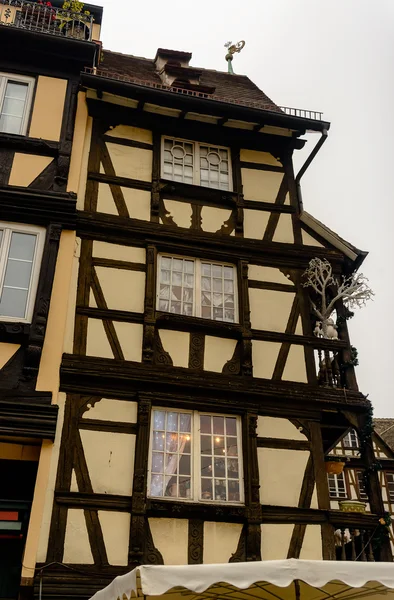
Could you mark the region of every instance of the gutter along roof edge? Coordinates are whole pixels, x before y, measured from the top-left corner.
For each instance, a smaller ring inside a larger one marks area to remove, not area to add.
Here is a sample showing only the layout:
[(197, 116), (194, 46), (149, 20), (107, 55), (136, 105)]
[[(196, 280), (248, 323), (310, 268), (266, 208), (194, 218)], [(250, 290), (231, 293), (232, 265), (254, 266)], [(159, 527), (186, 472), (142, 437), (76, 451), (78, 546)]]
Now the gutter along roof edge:
[(221, 117), (224, 111), (234, 119), (243, 121), (247, 120), (252, 123), (262, 122), (261, 126), (270, 125), (290, 129), (300, 130), (300, 135), (307, 130), (320, 131), (327, 130), (331, 127), (329, 122), (291, 116), (284, 113), (249, 107), (245, 105), (228, 103), (222, 101), (179, 94), (169, 91), (101, 76), (81, 72), (81, 83), (86, 87), (103, 91), (109, 91), (118, 95), (130, 98), (130, 92), (134, 91), (138, 98), (144, 95), (153, 97), (160, 105), (160, 100), (167, 101), (168, 107), (175, 108), (177, 103), (180, 107), (185, 104), (190, 106), (187, 112), (196, 112)]

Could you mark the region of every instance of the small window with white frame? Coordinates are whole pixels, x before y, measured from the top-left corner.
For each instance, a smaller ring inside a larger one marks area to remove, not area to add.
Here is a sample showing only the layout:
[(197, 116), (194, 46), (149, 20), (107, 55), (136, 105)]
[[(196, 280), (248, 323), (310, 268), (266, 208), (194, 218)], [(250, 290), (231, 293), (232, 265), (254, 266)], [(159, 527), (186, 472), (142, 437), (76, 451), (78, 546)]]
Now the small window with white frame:
[(359, 443), (357, 434), (355, 430), (351, 429), (342, 439), (343, 447), (347, 449), (356, 449), (359, 447)]
[(159, 262), (157, 288), (157, 310), (172, 313), (234, 323), (238, 322), (237, 289), (236, 280), (237, 271), (234, 265), (212, 262), (201, 259), (161, 255), (157, 258)]
[(26, 135), (30, 113), (35, 80), (34, 78), (18, 75), (4, 73), (0, 73), (0, 133), (6, 133), (20, 135)]
[(166, 137), (162, 137), (162, 177), (170, 180), (212, 188), (232, 191), (230, 152), (228, 148), (208, 144)]
[(344, 473), (343, 472), (339, 474), (328, 474), (328, 480), (329, 492), (330, 498), (338, 498), (343, 499), (348, 497)]
[(239, 417), (230, 415), (200, 413), (196, 411), (185, 411), (161, 408), (153, 408), (152, 413), (151, 436), (150, 446), (148, 495), (152, 497), (187, 501), (229, 503), (240, 503), (244, 502), (243, 491), (243, 476), (241, 454), (241, 422)]
[(30, 322), (34, 306), (42, 255), (45, 235), (44, 229), (17, 224), (0, 223), (0, 320), (9, 321)]

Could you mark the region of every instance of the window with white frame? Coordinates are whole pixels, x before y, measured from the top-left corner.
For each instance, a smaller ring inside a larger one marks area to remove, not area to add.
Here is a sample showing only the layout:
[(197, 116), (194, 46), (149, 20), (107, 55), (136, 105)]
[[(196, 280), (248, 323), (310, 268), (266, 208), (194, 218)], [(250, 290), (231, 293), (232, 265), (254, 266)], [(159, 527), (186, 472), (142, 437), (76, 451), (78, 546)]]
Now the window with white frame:
[(161, 255), (157, 258), (159, 262), (157, 288), (157, 310), (190, 316), (195, 316), (210, 319), (229, 322), (238, 322), (236, 274), (237, 272), (235, 266), (192, 258)]
[(358, 492), (359, 500), (364, 501), (368, 501), (368, 495), (366, 491), (364, 480), (364, 472), (359, 470), (357, 471), (356, 472), (357, 478)]
[(338, 474), (328, 474), (329, 494), (331, 498), (347, 498), (348, 494), (347, 493), (345, 478), (344, 472)]
[(357, 434), (355, 430), (351, 429), (342, 439), (344, 449), (345, 448), (352, 449), (356, 449), (359, 447), (359, 443)]
[(233, 503), (243, 502), (243, 479), (241, 453), (241, 424), (239, 416), (200, 413), (195, 411), (179, 411), (155, 407), (152, 412), (148, 494), (152, 497), (182, 500)]
[(213, 188), (225, 190), (232, 190), (231, 177), (230, 152), (228, 148), (221, 147), (208, 144), (195, 142), (167, 137), (163, 137), (162, 142), (162, 177), (166, 179)]
[(12, 74), (0, 73), (0, 133), (7, 133), (21, 135), (26, 135), (30, 111), (35, 80), (33, 78)]
[(388, 498), (390, 502), (394, 502), (394, 473), (392, 472), (386, 472), (385, 474), (387, 485), (387, 492)]
[(0, 223), (0, 320), (22, 321), (27, 322), (31, 319), (35, 299), (45, 234), (45, 230), (17, 224)]

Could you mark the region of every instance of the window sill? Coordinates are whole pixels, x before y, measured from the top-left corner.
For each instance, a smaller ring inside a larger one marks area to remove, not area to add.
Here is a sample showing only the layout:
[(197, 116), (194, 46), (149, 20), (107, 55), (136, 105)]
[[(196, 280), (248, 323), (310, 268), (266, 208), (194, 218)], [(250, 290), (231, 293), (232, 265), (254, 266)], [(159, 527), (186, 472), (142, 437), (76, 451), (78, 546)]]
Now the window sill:
[(57, 156), (59, 146), (59, 142), (30, 137), (24, 134), (13, 134), (4, 132), (0, 132), (0, 139), (2, 147), (15, 150), (26, 149), (35, 150), (39, 153), (46, 156)]
[(159, 497), (155, 497), (149, 496), (148, 499), (153, 502), (159, 501), (160, 502), (181, 503), (179, 504), (206, 506), (234, 507), (245, 507), (245, 502), (235, 502), (218, 501), (210, 499), (211, 500), (196, 500), (185, 498)]
[(162, 199), (166, 197), (183, 201), (201, 200), (205, 203), (211, 204), (215, 206), (219, 206), (223, 208), (231, 208), (236, 205), (237, 193), (229, 190), (223, 190), (215, 188), (211, 188), (193, 184), (189, 184), (172, 180), (160, 179), (160, 191)]
[(6, 320), (3, 316), (3, 318), (0, 317), (0, 343), (7, 343), (20, 344), (24, 343), (27, 339), (30, 333), (31, 324), (27, 322)]
[(179, 331), (195, 331), (207, 333), (217, 333), (221, 337), (235, 338), (240, 339), (242, 336), (242, 326), (238, 323), (234, 323), (223, 321), (218, 321), (214, 320), (171, 313), (156, 311), (156, 320), (159, 328), (168, 329), (174, 328)]

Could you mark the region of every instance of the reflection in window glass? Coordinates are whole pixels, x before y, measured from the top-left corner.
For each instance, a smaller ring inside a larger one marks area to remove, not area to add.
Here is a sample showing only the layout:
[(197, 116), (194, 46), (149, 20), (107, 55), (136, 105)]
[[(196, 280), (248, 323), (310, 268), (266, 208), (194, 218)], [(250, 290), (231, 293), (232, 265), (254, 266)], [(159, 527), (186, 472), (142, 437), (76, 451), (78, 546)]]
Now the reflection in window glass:
[(19, 318), (25, 319), (29, 292), (37, 239), (37, 235), (17, 232), (10, 232), (10, 238), (8, 252), (5, 262), (5, 271), (1, 289), (0, 306), (0, 315), (3, 316)]

